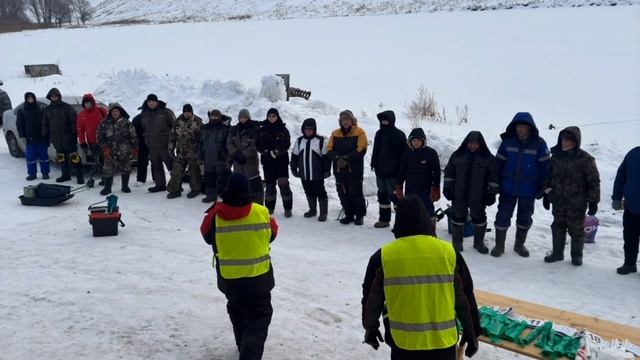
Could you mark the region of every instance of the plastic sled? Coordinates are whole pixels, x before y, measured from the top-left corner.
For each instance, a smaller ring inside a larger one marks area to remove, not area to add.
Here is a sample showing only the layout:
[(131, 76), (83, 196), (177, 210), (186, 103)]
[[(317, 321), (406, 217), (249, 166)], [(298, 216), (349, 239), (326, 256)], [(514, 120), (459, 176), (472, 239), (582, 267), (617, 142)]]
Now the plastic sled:
[(61, 203), (74, 197), (74, 194), (66, 194), (60, 197), (50, 198), (38, 198), (36, 197), (32, 198), (26, 197), (23, 195), (19, 196), (20, 202), (21, 200), (22, 205), (27, 206), (54, 206)]

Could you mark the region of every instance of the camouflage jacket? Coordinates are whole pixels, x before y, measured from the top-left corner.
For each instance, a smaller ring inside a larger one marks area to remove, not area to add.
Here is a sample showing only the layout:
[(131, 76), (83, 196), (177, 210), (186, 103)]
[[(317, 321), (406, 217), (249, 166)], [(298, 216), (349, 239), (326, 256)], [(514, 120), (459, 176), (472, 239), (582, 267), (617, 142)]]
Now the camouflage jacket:
[(183, 159), (197, 158), (198, 153), (197, 151), (201, 128), (203, 124), (202, 119), (195, 115), (190, 119), (187, 120), (182, 114), (176, 120), (170, 134), (168, 148), (169, 154), (173, 156), (175, 151), (176, 158)]
[[(599, 172), (594, 158), (586, 152), (580, 148), (581, 136), (579, 128), (575, 127), (568, 127), (560, 132), (557, 145), (551, 149), (552, 156), (550, 162), (549, 174), (546, 179), (544, 188), (548, 191), (549, 200), (555, 208), (566, 209), (577, 209), (586, 210), (589, 203), (593, 202), (598, 203), (600, 199), (600, 181)], [(562, 151), (562, 135), (566, 132), (571, 133), (576, 140), (577, 144), (576, 148), (566, 151)]]
[(102, 148), (107, 147), (111, 150), (112, 154), (119, 158), (129, 157), (132, 155), (133, 149), (138, 149), (138, 139), (134, 127), (128, 118), (123, 117), (116, 121), (109, 115), (99, 126), (97, 132), (97, 143)]

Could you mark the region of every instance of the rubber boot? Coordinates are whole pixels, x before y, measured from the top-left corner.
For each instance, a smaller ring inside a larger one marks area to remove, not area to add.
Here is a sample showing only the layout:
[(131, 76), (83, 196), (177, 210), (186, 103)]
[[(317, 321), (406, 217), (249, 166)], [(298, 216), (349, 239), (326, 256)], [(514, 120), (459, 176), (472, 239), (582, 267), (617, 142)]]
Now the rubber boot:
[(566, 234), (564, 231), (561, 233), (557, 232), (553, 232), (552, 235), (553, 248), (551, 253), (544, 257), (544, 262), (551, 263), (564, 260), (564, 251), (566, 239)]
[(122, 174), (121, 177), (121, 183), (122, 181), (121, 189), (123, 193), (130, 193), (131, 191), (131, 190), (128, 184), (130, 175), (128, 174)]
[(460, 252), (464, 251), (463, 250), (463, 233), (464, 229), (462, 225), (457, 225), (452, 223), (451, 226), (452, 244), (454, 248)]
[(525, 245), (528, 229), (524, 229), (518, 228), (516, 230), (516, 234), (514, 248), (513, 248), (515, 252), (519, 255), (523, 257), (527, 257), (529, 256), (529, 252)]
[(100, 192), (101, 195), (107, 195), (111, 193), (111, 189), (113, 182), (113, 177), (105, 177), (104, 180), (104, 187)]
[(310, 210), (306, 212), (302, 215), (306, 218), (315, 217), (317, 214), (317, 197), (307, 196), (308, 205)]
[(495, 245), (495, 246), (491, 251), (491, 256), (496, 257), (500, 257), (504, 252), (504, 248), (506, 237), (507, 229), (500, 229), (496, 228)]
[(318, 200), (319, 206), (319, 212), (318, 221), (320, 222), (324, 222), (327, 220), (328, 210), (328, 198), (323, 198), (325, 199), (320, 199)]
[(575, 266), (581, 266), (583, 262), (582, 261), (583, 255), (584, 241), (584, 237), (577, 237), (573, 238), (572, 236), (571, 243), (571, 250), (572, 264)]
[(474, 226), (475, 230), (474, 235), (474, 242), (473, 246), (479, 253), (483, 254), (487, 254), (489, 251), (488, 247), (484, 244), (484, 239), (486, 232), (487, 225), (485, 224), (480, 226), (476, 225)]
[(621, 266), (622, 267), (617, 268), (616, 272), (621, 275), (626, 275), (632, 273), (636, 273), (637, 271), (637, 265), (635, 264), (626, 264), (626, 263)]

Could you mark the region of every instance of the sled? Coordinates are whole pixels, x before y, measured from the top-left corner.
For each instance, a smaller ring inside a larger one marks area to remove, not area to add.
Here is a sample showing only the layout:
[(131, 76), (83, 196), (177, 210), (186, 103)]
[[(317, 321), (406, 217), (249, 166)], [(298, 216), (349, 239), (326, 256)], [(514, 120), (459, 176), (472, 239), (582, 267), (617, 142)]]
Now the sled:
[(74, 188), (70, 186), (41, 183), (35, 186), (26, 186), (24, 189), (24, 194), (19, 196), (22, 206), (54, 206), (70, 199), (74, 197), (75, 193), (85, 190), (86, 186)]

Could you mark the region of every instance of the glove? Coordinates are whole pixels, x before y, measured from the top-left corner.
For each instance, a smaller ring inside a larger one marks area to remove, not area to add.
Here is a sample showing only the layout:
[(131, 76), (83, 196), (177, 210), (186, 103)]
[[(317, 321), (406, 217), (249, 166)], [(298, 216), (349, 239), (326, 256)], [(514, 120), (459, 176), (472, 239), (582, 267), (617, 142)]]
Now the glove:
[(376, 350), (379, 348), (379, 342), (384, 342), (382, 335), (378, 329), (374, 330), (366, 330), (364, 338), (364, 342), (372, 347)]
[(478, 348), (478, 342), (477, 338), (469, 338), (471, 337), (463, 335), (459, 344), (460, 347), (463, 347), (466, 343), (466, 346), (465, 355), (470, 358), (477, 352)]
[(441, 196), (440, 195), (440, 188), (435, 186), (434, 185), (431, 189), (431, 191), (430, 198), (432, 202), (435, 202), (439, 200)]
[(395, 188), (395, 194), (396, 196), (399, 200), (404, 199), (403, 189), (402, 185), (397, 185)]
[(542, 199), (545, 193), (544, 190), (539, 190), (541, 191), (538, 191), (535, 197), (535, 198), (539, 200), (540, 199)]
[(349, 164), (345, 158), (343, 157), (338, 157), (337, 160), (337, 168), (338, 170), (342, 169), (347, 168)]
[(623, 205), (621, 200), (613, 200), (612, 203), (612, 208), (617, 211), (621, 210), (623, 209)]
[(588, 209), (587, 214), (590, 216), (592, 216), (596, 214), (598, 209), (598, 204), (595, 202), (590, 202), (588, 206)]
[(112, 155), (111, 151), (108, 147), (104, 146), (102, 149), (102, 151), (103, 159), (106, 160), (110, 161), (112, 159)]
[(80, 148), (86, 153), (84, 154), (88, 153), (89, 149), (89, 148), (88, 144), (84, 143), (82, 144), (80, 144)]
[(545, 210), (550, 210), (551, 205), (547, 194), (544, 194), (543, 197), (543, 206)]
[(453, 197), (453, 192), (451, 188), (452, 187), (446, 186), (443, 190), (443, 194), (446, 199), (448, 200), (452, 200), (454, 196)]
[(274, 159), (276, 158), (278, 154), (277, 151), (278, 150), (273, 150), (269, 152), (270, 156)]
[(238, 151), (237, 151), (232, 154), (232, 158), (233, 160), (241, 165), (244, 165), (246, 162), (246, 156), (242, 153)]
[(323, 175), (324, 179), (329, 178), (331, 176), (331, 172), (329, 171), (327, 171), (323, 173)]
[(291, 172), (294, 177), (300, 177), (299, 174), (299, 173), (297, 168), (291, 167)]
[(490, 206), (494, 204), (495, 204), (496, 200), (496, 194), (487, 194), (485, 200), (485, 204), (486, 206)]

